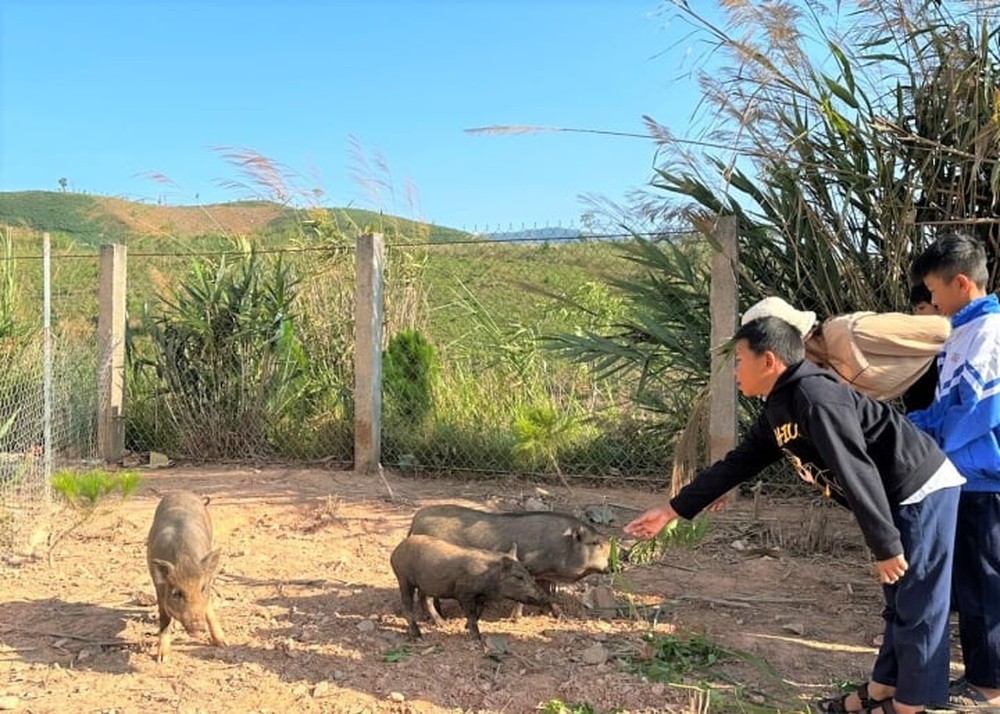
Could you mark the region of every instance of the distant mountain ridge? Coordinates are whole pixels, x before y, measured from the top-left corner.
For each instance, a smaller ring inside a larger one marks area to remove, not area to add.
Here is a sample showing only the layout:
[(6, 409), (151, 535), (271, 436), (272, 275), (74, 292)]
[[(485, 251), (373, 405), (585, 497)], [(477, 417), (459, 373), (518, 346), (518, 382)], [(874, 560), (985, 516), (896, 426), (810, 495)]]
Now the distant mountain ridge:
[[(263, 200), (237, 201), (228, 203), (187, 206), (159, 205), (113, 197), (67, 192), (24, 191), (20, 192), (0, 192), (0, 225), (14, 229), (61, 234), (77, 242), (92, 246), (115, 242), (128, 244), (130, 238), (160, 238), (179, 240), (214, 235), (242, 235), (277, 238), (301, 232), (303, 224), (318, 217), (314, 212)], [(321, 208), (316, 210), (347, 231), (352, 227), (405, 235), (413, 239), (442, 243), (469, 239), (471, 234), (460, 230), (366, 210), (351, 208)]]

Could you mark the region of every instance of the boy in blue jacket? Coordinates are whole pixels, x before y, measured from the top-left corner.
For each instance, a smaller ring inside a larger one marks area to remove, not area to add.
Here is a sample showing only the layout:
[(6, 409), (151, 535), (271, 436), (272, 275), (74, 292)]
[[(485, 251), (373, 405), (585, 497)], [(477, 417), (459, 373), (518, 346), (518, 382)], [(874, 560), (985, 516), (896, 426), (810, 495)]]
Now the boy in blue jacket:
[(852, 511), (877, 562), (876, 569), (886, 597), (884, 637), (869, 682), (857, 686), (856, 691), (817, 703), (823, 712), (869, 712), (911, 714), (948, 700), (949, 642), (948, 622), (954, 533), (959, 491), (963, 480), (935, 442), (887, 404), (868, 398), (842, 382), (833, 374), (805, 360), (802, 336), (790, 323), (770, 315), (746, 323), (734, 335), (736, 384), (744, 395), (766, 397), (763, 411), (740, 443), (721, 460), (701, 471), (666, 505), (650, 509), (624, 527), (625, 532), (638, 538), (652, 538), (678, 516), (690, 519), (740, 483), (748, 481), (768, 465), (785, 457), (801, 478)]
[(952, 330), (938, 358), (939, 376), (934, 401), (925, 409), (908, 414), (912, 422), (933, 437), (966, 480), (959, 502), (953, 574), (953, 600), (958, 613), (960, 641), (966, 673), (952, 688), (951, 704), (958, 707), (991, 705), (1000, 708), (1000, 305), (995, 294), (987, 294), (988, 271), (984, 247), (978, 240), (958, 233), (940, 237), (919, 256), (911, 271), (913, 279), (926, 285), (939, 312), (951, 320)]

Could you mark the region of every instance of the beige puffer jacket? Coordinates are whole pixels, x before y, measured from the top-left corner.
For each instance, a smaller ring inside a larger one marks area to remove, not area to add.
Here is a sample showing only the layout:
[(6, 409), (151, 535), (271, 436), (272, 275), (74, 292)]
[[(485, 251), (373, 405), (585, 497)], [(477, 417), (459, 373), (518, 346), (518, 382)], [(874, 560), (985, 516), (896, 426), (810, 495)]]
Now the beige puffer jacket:
[(832, 369), (857, 390), (873, 398), (885, 400), (899, 397), (924, 374), (938, 354), (951, 329), (949, 321), (945, 317), (894, 313), (855, 312), (830, 318), (815, 327), (805, 338), (807, 358), (813, 362)]

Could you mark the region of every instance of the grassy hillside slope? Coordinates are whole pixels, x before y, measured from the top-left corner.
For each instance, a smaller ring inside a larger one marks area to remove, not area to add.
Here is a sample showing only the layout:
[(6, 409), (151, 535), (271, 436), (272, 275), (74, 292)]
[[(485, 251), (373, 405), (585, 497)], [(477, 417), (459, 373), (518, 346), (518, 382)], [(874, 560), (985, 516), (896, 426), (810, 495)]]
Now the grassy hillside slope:
[[(22, 230), (60, 234), (79, 244), (95, 247), (103, 243), (132, 243), (138, 239), (161, 238), (167, 241), (181, 241), (198, 237), (242, 235), (256, 236), (279, 243), (301, 233), (302, 222), (308, 218), (307, 211), (268, 201), (238, 201), (229, 203), (188, 206), (155, 205), (112, 197), (63, 192), (27, 191), (23, 192), (0, 192), (0, 225)], [(387, 233), (402, 233), (412, 240), (431, 242), (451, 242), (469, 237), (466, 232), (360, 209), (346, 208), (321, 209), (346, 233), (351, 234), (356, 230), (381, 230)]]

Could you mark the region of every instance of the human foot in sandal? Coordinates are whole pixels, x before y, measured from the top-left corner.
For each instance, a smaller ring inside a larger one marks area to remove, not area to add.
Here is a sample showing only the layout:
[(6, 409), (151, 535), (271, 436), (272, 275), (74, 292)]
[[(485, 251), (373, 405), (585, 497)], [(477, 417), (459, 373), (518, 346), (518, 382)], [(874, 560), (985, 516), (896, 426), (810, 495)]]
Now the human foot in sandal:
[(949, 689), (949, 706), (959, 711), (972, 710), (979, 712), (992, 712), (996, 714), (1000, 714), (1000, 689), (980, 688), (962, 678)]
[(895, 688), (875, 682), (864, 682), (854, 686), (851, 691), (840, 696), (821, 699), (816, 704), (816, 709), (823, 714), (842, 714), (864, 712), (886, 699), (891, 699)]

